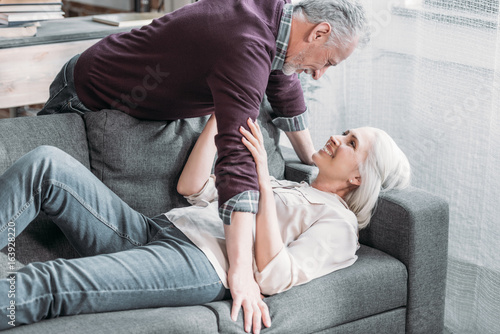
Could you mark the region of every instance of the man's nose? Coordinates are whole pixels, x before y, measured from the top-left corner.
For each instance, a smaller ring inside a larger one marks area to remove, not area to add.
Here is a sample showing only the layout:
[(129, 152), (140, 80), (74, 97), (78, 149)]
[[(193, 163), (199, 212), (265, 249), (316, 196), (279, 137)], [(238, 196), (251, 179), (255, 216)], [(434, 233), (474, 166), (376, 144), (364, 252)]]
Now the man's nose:
[(320, 79), (326, 71), (329, 68), (325, 67), (319, 70), (315, 70), (312, 75), (313, 79), (316, 80)]

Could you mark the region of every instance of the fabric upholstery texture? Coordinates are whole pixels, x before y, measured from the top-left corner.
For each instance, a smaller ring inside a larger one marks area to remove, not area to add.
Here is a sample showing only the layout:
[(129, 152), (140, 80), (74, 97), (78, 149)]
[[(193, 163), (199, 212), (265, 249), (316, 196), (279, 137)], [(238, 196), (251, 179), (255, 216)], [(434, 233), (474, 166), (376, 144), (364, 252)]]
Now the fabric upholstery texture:
[(292, 181), (299, 182), (305, 181), (310, 184), (316, 178), (318, 171), (317, 167), (309, 165), (302, 164), (296, 155), (292, 148), (283, 147), (282, 152), (283, 156), (286, 161), (285, 170), (285, 178)]
[[(5, 119), (0, 122), (0, 173), (4, 172), (7, 168), (24, 154), (41, 145), (50, 145), (60, 148), (78, 160), (89, 169), (89, 157), (86, 134), (81, 117), (75, 114), (55, 115), (51, 117), (32, 117), (28, 120), (24, 118)], [(16, 240), (16, 260), (19, 265), (35, 261), (43, 261), (62, 256), (69, 258), (78, 256), (59, 229), (42, 213)]]
[(5, 119), (0, 122), (0, 164), (0, 173), (3, 173), (7, 168), (24, 154), (41, 145), (51, 145), (59, 148), (71, 155), (86, 166), (88, 169), (89, 163), (86, 134), (81, 117), (75, 114), (67, 115), (55, 115), (52, 117), (33, 117), (28, 121), (22, 118)]
[[(154, 216), (174, 208), (188, 205), (187, 201), (177, 193), (176, 186), (183, 167), (194, 145), (206, 122), (208, 117), (196, 118), (171, 121), (142, 121), (115, 110), (88, 113), (84, 115), (88, 139), (92, 172), (112, 190), (134, 209), (148, 216)], [(277, 178), (283, 178), (284, 162), (277, 144), (279, 140), (279, 131), (270, 123), (270, 118), (266, 113), (262, 113), (259, 119), (269, 155), (270, 173)]]
[(165, 308), (149, 309), (142, 309), (96, 314), (85, 314), (73, 316), (69, 316), (46, 320), (36, 324), (36, 330), (34, 330), (32, 325), (28, 326), (22, 326), (6, 331), (10, 334), (48, 334), (63, 333), (94, 334), (111, 334), (115, 333), (126, 334), (142, 334), (147, 333), (170, 334), (190, 333), (203, 334), (212, 334), (218, 332), (216, 316), (211, 310), (203, 306), (193, 306), (191, 307)]
[(377, 333), (390, 334), (405, 333), (405, 318), (406, 308), (399, 308), (397, 309), (380, 314), (374, 315), (368, 318), (364, 318), (354, 322), (350, 322), (336, 327), (317, 332), (320, 334), (344, 334), (367, 333)]
[(116, 110), (87, 113), (84, 117), (88, 140), (92, 172), (123, 200), (136, 210), (148, 216), (154, 216), (165, 212), (174, 207), (187, 206), (188, 204), (176, 191), (176, 185), (184, 164), (202, 129), (207, 118), (198, 118), (167, 122), (141, 121)]
[[(404, 265), (400, 262), (380, 251), (363, 245), (358, 252), (359, 259), (352, 266), (316, 279), (307, 284), (295, 287), (280, 294), (266, 298), (266, 302), (269, 306), (273, 324), (265, 333), (312, 333), (390, 310), (406, 306), (407, 274)], [(236, 323), (224, 315), (228, 314), (231, 307), (230, 301), (209, 304), (219, 315), (222, 328), (228, 328), (230, 333), (243, 327), (242, 313)], [(313, 309), (314, 316), (308, 317), (301, 317), (296, 315)]]
[[(403, 262), (408, 270), (408, 296), (407, 333), (442, 333), (444, 324), (444, 304), (447, 261), (448, 229), (448, 206), (446, 202), (438, 200), (434, 195), (415, 188), (409, 188), (401, 191), (395, 191), (381, 195), (376, 212), (368, 228), (360, 232), (360, 242), (383, 251)], [(427, 312), (430, 308), (434, 312)]]

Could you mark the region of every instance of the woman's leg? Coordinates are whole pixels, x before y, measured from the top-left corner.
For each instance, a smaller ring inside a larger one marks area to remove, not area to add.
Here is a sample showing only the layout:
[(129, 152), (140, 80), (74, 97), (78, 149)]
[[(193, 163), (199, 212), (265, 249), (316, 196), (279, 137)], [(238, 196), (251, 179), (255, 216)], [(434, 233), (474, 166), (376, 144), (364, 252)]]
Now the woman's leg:
[[(227, 298), (229, 295), (206, 256), (175, 227), (170, 224), (161, 230), (150, 244), (126, 251), (83, 258), (67, 260), (60, 259), (43, 263), (33, 263), (20, 270), (15, 277), (15, 326), (58, 316), (167, 306), (183, 306), (200, 304)], [(3, 298), (0, 302), (0, 329), (10, 328), (7, 308), (9, 301)], [(10, 283), (6, 278), (0, 281), (0, 291), (7, 291)]]
[(18, 235), (42, 209), (63, 231), (80, 253), (84, 255), (103, 254), (84, 258), (68, 260), (60, 259), (43, 263), (33, 263), (4, 279), (0, 280), (0, 291), (5, 297), (13, 287), (13, 297), (0, 298), (0, 328), (10, 328), (8, 316), (14, 306), (15, 324), (32, 323), (42, 319), (65, 315), (151, 307), (199, 304), (224, 298), (228, 294), (206, 256), (170, 223), (147, 218), (131, 209), (104, 185), (87, 169), (67, 154), (53, 147), (40, 147), (21, 158), (0, 177), (0, 241), (2, 247), (6, 245), (9, 222), (14, 224)]
[(119, 251), (146, 244), (159, 229), (150, 219), (133, 210), (109, 189), (86, 168), (73, 158), (59, 149), (48, 146), (41, 146), (22, 157), (7, 170), (0, 178), (0, 249), (6, 246), (9, 232), (21, 233), (40, 211), (44, 211), (60, 228), (78, 252), (86, 256)]

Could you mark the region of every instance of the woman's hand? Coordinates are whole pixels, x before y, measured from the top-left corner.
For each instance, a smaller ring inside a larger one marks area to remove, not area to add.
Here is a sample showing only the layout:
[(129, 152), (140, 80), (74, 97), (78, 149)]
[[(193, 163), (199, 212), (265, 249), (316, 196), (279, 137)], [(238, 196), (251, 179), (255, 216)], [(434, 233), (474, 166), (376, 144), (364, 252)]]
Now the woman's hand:
[(243, 143), (251, 153), (256, 164), (256, 168), (260, 187), (269, 185), (269, 175), (267, 157), (267, 153), (264, 146), (264, 142), (262, 133), (260, 128), (258, 124), (249, 118), (247, 123), (251, 131), (251, 133), (243, 127), (240, 127), (240, 131), (243, 136), (242, 141)]

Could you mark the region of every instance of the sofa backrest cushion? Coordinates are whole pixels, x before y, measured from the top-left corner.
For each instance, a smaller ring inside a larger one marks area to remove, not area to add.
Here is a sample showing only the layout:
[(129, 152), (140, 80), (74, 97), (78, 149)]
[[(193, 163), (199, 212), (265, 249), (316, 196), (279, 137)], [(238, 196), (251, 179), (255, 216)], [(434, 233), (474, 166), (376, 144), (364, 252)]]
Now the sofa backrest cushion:
[(60, 114), (60, 115), (33, 117), (24, 117), (0, 120), (0, 173), (2, 173), (23, 155), (41, 145), (49, 145), (57, 147), (68, 153), (89, 168), (89, 157), (84, 124), (80, 116), (75, 114)]
[[(84, 123), (81, 116), (74, 114), (59, 114), (36, 117), (23, 117), (0, 120), (0, 174), (2, 173), (23, 155), (41, 145), (49, 145), (57, 147), (68, 153), (90, 169), (87, 140)], [(23, 231), (16, 239), (16, 265), (37, 261), (43, 261), (60, 257), (71, 258), (77, 256), (76, 251), (69, 245), (67, 240), (59, 229), (42, 212), (38, 218)]]
[[(176, 192), (176, 185), (182, 169), (197, 138), (203, 129), (208, 117), (195, 118), (173, 121), (149, 121), (139, 120), (117, 110), (104, 110), (99, 112), (88, 113), (84, 115), (89, 147), (91, 168), (92, 172), (112, 190), (134, 209), (148, 216), (158, 215), (175, 207), (179, 207), (188, 205), (184, 198)], [(277, 144), (279, 137), (279, 132), (270, 121), (268, 114), (263, 114), (260, 118), (270, 156), (269, 158), (271, 173), (276, 177), (282, 178), (284, 173), (284, 162)]]

